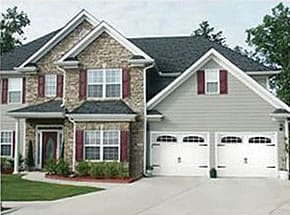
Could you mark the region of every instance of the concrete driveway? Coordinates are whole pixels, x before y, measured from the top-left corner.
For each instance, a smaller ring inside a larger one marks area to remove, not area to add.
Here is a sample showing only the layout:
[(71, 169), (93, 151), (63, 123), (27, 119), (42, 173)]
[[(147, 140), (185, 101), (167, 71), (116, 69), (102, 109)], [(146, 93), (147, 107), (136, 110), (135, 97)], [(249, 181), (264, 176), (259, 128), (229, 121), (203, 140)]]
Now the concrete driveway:
[(133, 214), (144, 215), (185, 215), (183, 214), (194, 215), (260, 215), (270, 214), (277, 215), (290, 215), (290, 182), (282, 181), (275, 179), (215, 179), (211, 180), (206, 178), (190, 177), (155, 177), (153, 178), (145, 178), (137, 182), (130, 184), (115, 186), (105, 191), (98, 192), (59, 201), (29, 205), (20, 208), (12, 213), (16, 215), (64, 215), (71, 214), (94, 215), (129, 215)]

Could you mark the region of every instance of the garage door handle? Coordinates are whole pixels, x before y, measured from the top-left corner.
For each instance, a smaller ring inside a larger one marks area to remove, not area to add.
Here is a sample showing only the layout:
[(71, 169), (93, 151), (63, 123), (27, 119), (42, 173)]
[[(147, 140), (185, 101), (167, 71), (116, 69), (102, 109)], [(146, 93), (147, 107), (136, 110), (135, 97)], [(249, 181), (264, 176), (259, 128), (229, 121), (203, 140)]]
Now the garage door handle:
[(199, 146), (208, 146), (208, 144), (199, 144)]
[(222, 146), (226, 146), (223, 144), (217, 144), (218, 147)]
[(160, 146), (160, 144), (154, 143), (156, 144), (152, 144), (152, 146)]
[(226, 168), (226, 166), (218, 165), (217, 168)]
[(199, 168), (208, 168), (208, 166), (206, 165), (200, 165)]
[(275, 146), (275, 144), (267, 144), (269, 145), (265, 145), (268, 146)]
[(157, 164), (153, 164), (152, 167), (159, 167), (161, 166)]
[(276, 166), (267, 166), (267, 168), (276, 168)]

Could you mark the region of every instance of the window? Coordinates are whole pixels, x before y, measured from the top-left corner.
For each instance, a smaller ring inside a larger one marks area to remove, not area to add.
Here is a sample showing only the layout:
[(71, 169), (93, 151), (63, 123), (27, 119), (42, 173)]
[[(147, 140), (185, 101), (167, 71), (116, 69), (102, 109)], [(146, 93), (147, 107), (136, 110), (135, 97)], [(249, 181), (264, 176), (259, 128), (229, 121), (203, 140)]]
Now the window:
[(188, 142), (203, 143), (204, 142), (204, 138), (197, 136), (188, 136), (183, 138), (183, 142)]
[(256, 136), (258, 137), (255, 137), (249, 138), (249, 143), (255, 143), (259, 144), (259, 143), (263, 144), (267, 143), (271, 143), (271, 139), (266, 137)]
[(11, 157), (12, 156), (12, 152), (13, 148), (12, 149), (13, 141), (13, 132), (11, 131), (4, 131), (0, 132), (0, 138), (1, 152), (1, 156), (7, 156)]
[(157, 141), (160, 142), (177, 142), (177, 138), (173, 136), (165, 135), (157, 137)]
[(8, 81), (8, 103), (21, 103), (22, 98), (22, 78), (9, 78)]
[(84, 154), (85, 161), (86, 160), (93, 160), (106, 161), (119, 160), (120, 137), (120, 132), (118, 131), (92, 131), (86, 130), (85, 133)]
[(242, 143), (242, 139), (240, 137), (232, 136), (225, 136), (227, 137), (223, 137), (221, 140), (222, 143)]
[(209, 94), (218, 94), (219, 92), (219, 71), (217, 70), (206, 70), (205, 73), (205, 83), (206, 93)]
[(94, 70), (88, 70), (88, 97), (93, 98), (120, 98), (121, 96), (121, 69), (96, 69)]
[(56, 91), (57, 85), (56, 87), (57, 80), (57, 76), (54, 74), (46, 74), (45, 77), (45, 96), (52, 97), (56, 96)]

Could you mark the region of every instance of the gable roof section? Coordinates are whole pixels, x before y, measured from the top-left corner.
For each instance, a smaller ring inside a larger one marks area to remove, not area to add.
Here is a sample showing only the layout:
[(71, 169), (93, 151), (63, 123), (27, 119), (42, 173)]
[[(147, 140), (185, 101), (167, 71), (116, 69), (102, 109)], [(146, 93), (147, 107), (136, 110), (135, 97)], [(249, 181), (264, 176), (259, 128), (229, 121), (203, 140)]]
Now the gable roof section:
[(18, 47), (11, 51), (3, 54), (1, 57), (0, 70), (5, 71), (11, 70), (12, 71), (14, 67), (17, 67), (26, 60), (32, 55), (46, 43), (58, 33), (61, 29), (54, 31), (39, 38), (20, 47)]
[(153, 61), (153, 59), (138, 47), (136, 46), (125, 37), (119, 32), (111, 26), (104, 21), (102, 21), (88, 34), (75, 46), (62, 57), (58, 62), (59, 63), (60, 63), (64, 62), (67, 58), (76, 57), (82, 51), (99, 36), (104, 32), (108, 33), (108, 34), (116, 40), (135, 55), (139, 55), (143, 56), (146, 60)]
[(28, 64), (30, 63), (34, 63), (47, 53), (50, 50), (63, 39), (71, 32), (81, 23), (85, 20), (92, 24), (94, 26), (96, 26), (99, 22), (99, 21), (85, 10), (81, 10), (78, 14), (71, 19), (63, 28), (46, 43), (40, 48), (31, 56), (20, 65), (19, 68), (23, 68), (24, 67)]
[(267, 67), (247, 57), (242, 55), (227, 47), (221, 45), (215, 42), (213, 42), (200, 36), (180, 36), (178, 37), (163, 37), (141, 38), (129, 38), (129, 40), (139, 47), (145, 52), (149, 54), (155, 61), (159, 69), (163, 73), (182, 73), (201, 57), (208, 51), (213, 48), (219, 52), (223, 55), (243, 71), (271, 71), (276, 69), (269, 67)]
[(61, 107), (62, 101), (63, 100), (51, 100), (46, 102), (34, 105), (32, 105), (18, 109), (10, 111), (8, 112), (10, 113), (14, 113), (35, 112), (44, 113), (44, 114), (48, 112), (59, 112), (64, 113), (64, 109)]
[(182, 84), (189, 78), (201, 67), (207, 62), (211, 59), (215, 60), (222, 66), (230, 72), (233, 76), (239, 80), (259, 96), (274, 107), (278, 109), (279, 108), (283, 108), (288, 111), (290, 111), (290, 107), (283, 102), (279, 99), (269, 92), (254, 80), (246, 74), (238, 67), (229, 60), (219, 52), (212, 48), (208, 51), (202, 56), (181, 75), (172, 82), (166, 87), (162, 90), (147, 103), (147, 107), (150, 111), (152, 109), (164, 99), (168, 96), (177, 88)]

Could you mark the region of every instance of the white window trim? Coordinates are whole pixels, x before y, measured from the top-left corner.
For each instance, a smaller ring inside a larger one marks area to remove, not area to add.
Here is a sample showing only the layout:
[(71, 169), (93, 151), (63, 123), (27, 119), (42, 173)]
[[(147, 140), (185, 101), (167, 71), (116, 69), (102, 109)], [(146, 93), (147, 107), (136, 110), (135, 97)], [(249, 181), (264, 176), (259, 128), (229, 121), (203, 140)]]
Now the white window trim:
[[(55, 74), (45, 74), (45, 76), (44, 74), (45, 78), (44, 76), (45, 80), (44, 84), (45, 82), (44, 89), (45, 87), (44, 91), (45, 97), (56, 97), (57, 95), (57, 75)], [(47, 76), (54, 76), (55, 86), (55, 90), (54, 94), (48, 94), (46, 89), (47, 85), (47, 81), (46, 80)]]
[[(109, 99), (107, 100), (114, 99), (119, 99), (123, 97), (123, 84), (122, 82), (123, 78), (122, 69), (120, 68), (106, 68), (102, 69), (88, 69), (87, 72), (96, 71), (102, 71), (103, 77), (103, 82), (101, 83), (98, 82), (89, 84), (92, 85), (102, 85), (102, 97), (87, 97), (88, 100)], [(106, 85), (109, 84), (119, 84), (120, 82), (120, 96), (118, 97), (106, 97)], [(107, 83), (106, 80), (106, 71), (109, 70), (120, 71), (120, 78), (119, 83)], [(87, 95), (89, 95), (88, 92), (89, 81), (87, 80), (86, 90)]]
[[(220, 94), (220, 73), (218, 69), (206, 69), (205, 72), (205, 94), (208, 95), (216, 95)], [(207, 79), (207, 75), (206, 73), (208, 72), (216, 72), (217, 74), (217, 92), (208, 92), (207, 85), (208, 82), (214, 83), (212, 81), (208, 81)]]
[[(98, 162), (109, 162), (116, 161), (120, 162), (121, 154), (121, 131), (119, 130), (85, 130), (83, 140), (85, 141), (85, 133), (88, 132), (99, 132), (100, 134), (100, 144), (85, 144), (85, 142), (83, 144), (83, 157), (85, 161)], [(85, 154), (85, 147), (100, 147), (100, 159), (98, 160), (90, 160), (86, 159)], [(118, 147), (118, 160), (104, 160), (103, 157), (103, 152), (105, 147)], [(118, 145), (112, 144), (104, 144), (104, 132), (118, 132)]]
[[(20, 104), (22, 103), (23, 91), (23, 78), (8, 78), (8, 82), (7, 97), (7, 104)], [(12, 79), (20, 79), (20, 99), (18, 102), (10, 102), (10, 99), (9, 92), (19, 92), (18, 90), (9, 90), (9, 85), (11, 82), (10, 80)]]
[(1, 133), (4, 132), (9, 132), (11, 135), (11, 143), (2, 143), (1, 141), (1, 137), (0, 139), (0, 147), (3, 145), (11, 145), (10, 155), (9, 156), (7, 155), (1, 155), (0, 153), (1, 158), (2, 157), (10, 158), (13, 157), (13, 130), (0, 130), (0, 137), (1, 135)]

